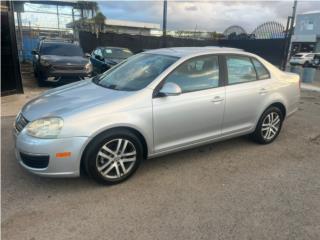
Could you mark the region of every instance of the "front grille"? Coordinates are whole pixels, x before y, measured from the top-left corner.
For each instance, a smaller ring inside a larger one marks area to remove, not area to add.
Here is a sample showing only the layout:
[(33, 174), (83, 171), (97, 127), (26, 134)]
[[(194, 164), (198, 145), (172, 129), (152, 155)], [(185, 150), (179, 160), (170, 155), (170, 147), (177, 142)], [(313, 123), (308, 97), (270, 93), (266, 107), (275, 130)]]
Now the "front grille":
[(17, 132), (20, 133), (29, 122), (21, 113), (17, 116), (15, 123), (15, 127)]
[(49, 161), (49, 156), (43, 155), (29, 155), (24, 153), (20, 153), (20, 156), (23, 163), (27, 166), (33, 168), (37, 168), (42, 169), (48, 167)]
[(56, 71), (62, 70), (60, 71), (76, 70), (84, 70), (84, 66), (78, 65), (56, 65), (51, 68)]

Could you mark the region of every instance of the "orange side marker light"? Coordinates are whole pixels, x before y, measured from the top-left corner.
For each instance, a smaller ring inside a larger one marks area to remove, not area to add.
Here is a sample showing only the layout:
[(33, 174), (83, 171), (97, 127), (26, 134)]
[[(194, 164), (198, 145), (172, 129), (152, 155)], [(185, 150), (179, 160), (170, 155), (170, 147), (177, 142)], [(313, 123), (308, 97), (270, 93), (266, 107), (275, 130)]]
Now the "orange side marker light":
[(71, 152), (59, 152), (61, 153), (56, 153), (56, 158), (67, 158), (71, 156)]

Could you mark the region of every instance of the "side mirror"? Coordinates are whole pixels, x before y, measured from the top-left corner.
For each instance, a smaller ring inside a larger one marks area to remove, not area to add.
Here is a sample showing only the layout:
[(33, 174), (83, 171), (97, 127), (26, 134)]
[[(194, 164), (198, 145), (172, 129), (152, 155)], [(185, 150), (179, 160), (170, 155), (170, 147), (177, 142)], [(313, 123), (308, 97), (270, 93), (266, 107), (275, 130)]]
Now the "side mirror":
[(38, 52), (36, 50), (32, 50), (31, 53), (33, 55), (38, 55)]
[(85, 57), (88, 58), (92, 57), (91, 56), (91, 54), (89, 53), (85, 53)]
[(103, 57), (99, 55), (95, 55), (95, 58), (100, 61), (104, 61), (104, 58)]
[(159, 96), (174, 96), (179, 95), (183, 92), (182, 91), (179, 85), (176, 84), (171, 82), (166, 82), (168, 83), (165, 83), (159, 92)]

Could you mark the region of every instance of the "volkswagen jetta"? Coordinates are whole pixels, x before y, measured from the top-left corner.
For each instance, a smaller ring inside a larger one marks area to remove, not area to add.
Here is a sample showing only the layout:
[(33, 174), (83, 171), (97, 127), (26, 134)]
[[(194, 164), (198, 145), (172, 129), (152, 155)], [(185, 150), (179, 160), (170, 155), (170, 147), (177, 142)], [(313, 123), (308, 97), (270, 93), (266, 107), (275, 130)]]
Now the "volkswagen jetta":
[(258, 143), (268, 144), (274, 141), (280, 132), (284, 120), (297, 110), (300, 92), (299, 75), (283, 72), (258, 56), (237, 49), (213, 47), (203, 47), (201, 48), (169, 48), (148, 51), (131, 57), (102, 74), (91, 79), (50, 90), (26, 104), (16, 118), (14, 132), (16, 140), (16, 157), (23, 167), (33, 173), (44, 176), (67, 177), (79, 176), (82, 168), (98, 182), (110, 184), (118, 183), (127, 179), (136, 171), (142, 160), (209, 143), (248, 134)]

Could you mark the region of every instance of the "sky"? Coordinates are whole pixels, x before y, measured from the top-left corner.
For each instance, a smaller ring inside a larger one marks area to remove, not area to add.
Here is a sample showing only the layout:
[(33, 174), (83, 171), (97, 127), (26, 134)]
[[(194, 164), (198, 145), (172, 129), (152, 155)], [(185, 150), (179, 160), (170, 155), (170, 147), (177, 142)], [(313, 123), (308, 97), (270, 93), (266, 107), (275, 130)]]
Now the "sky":
[[(293, 0), (269, 1), (210, 1), (206, 0), (190, 1), (172, 1), (168, 0), (168, 21), (167, 26), (169, 30), (198, 30), (223, 32), (229, 25), (241, 25), (247, 32), (251, 32), (256, 27), (266, 21), (277, 21), (285, 25), (287, 18), (292, 12)], [(114, 19), (137, 21), (141, 21), (162, 24), (163, 5), (163, 1), (119, 1), (99, 1), (99, 8), (107, 18)], [(310, 11), (320, 10), (320, 0), (309, 1), (303, 0), (298, 2), (297, 14)]]
[[(168, 30), (213, 31), (222, 32), (228, 27), (232, 25), (240, 25), (250, 34), (258, 25), (268, 21), (277, 21), (286, 26), (287, 16), (292, 15), (293, 0), (268, 1), (239, 0), (217, 1), (201, 0), (194, 1), (190, 0), (168, 0), (168, 22), (167, 26)], [(112, 1), (98, 1), (99, 9), (108, 18), (113, 19), (148, 22), (162, 24), (163, 8), (163, 0), (145, 1), (129, 0), (125, 1), (121, 0), (114, 0)], [(28, 26), (57, 28), (58, 24), (56, 14), (56, 7), (48, 5), (26, 3), (25, 8), (26, 12), (22, 14), (22, 19), (23, 25)], [(299, 0), (298, 3), (297, 13), (320, 10), (320, 0)], [(70, 15), (60, 15), (59, 28), (64, 28), (66, 24), (72, 21), (71, 12), (71, 7), (60, 7), (58, 12)], [(33, 13), (36, 11), (44, 11), (47, 13)]]

